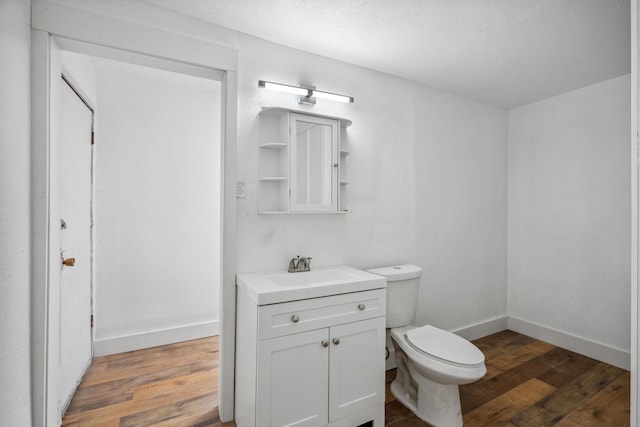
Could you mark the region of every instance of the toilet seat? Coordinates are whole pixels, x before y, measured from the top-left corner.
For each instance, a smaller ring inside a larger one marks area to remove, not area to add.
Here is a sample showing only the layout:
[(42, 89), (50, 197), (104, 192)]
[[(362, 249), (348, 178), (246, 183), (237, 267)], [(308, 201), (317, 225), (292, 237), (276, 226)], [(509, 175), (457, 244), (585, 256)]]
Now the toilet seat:
[(484, 365), (484, 354), (474, 345), (465, 339), (454, 334), (429, 325), (417, 327), (406, 332), (407, 342), (417, 351), (426, 357), (435, 359), (443, 363), (461, 367), (476, 367)]

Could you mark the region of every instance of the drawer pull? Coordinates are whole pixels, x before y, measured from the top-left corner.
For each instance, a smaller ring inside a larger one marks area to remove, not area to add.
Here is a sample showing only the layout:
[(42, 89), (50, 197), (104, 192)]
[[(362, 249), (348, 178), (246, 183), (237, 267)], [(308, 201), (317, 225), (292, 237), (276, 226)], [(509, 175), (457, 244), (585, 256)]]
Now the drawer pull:
[(328, 347), (329, 345), (329, 341), (327, 340), (323, 340), (321, 343), (323, 347)]
[(361, 303), (358, 306), (359, 310), (364, 311), (366, 307), (365, 304)]
[(334, 346), (335, 345), (339, 345), (340, 343), (340, 339), (337, 337), (333, 339)]
[(297, 314), (294, 314), (291, 318), (291, 320), (295, 323), (299, 322), (300, 318)]

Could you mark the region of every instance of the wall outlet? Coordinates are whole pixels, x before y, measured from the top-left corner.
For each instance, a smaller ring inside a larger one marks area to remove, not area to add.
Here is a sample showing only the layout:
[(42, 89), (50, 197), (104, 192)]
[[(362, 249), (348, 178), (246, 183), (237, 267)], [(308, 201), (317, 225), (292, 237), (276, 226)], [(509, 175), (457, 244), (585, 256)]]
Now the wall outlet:
[(236, 198), (246, 199), (246, 181), (242, 180), (238, 180), (236, 186)]

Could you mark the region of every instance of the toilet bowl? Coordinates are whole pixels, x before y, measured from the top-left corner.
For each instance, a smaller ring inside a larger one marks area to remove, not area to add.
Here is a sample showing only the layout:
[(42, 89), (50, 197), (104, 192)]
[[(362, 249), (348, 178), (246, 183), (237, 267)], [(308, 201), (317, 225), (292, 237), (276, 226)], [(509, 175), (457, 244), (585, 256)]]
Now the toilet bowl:
[(392, 394), (419, 417), (437, 427), (458, 427), (463, 426), (458, 385), (476, 381), (485, 375), (486, 369), (482, 352), (470, 342), (456, 335), (429, 325), (419, 327), (409, 326), (390, 329), (390, 333), (395, 346), (397, 375), (391, 386)]
[(387, 325), (394, 349), (397, 369), (396, 379), (391, 383), (391, 391), (398, 401), (402, 403), (423, 420), (437, 427), (459, 427), (463, 425), (458, 386), (476, 381), (483, 377), (486, 372), (483, 353), (472, 343), (452, 333), (430, 325), (420, 326), (411, 325), (414, 319), (420, 278), (422, 270), (418, 266), (408, 265), (401, 265), (367, 270), (387, 278)]

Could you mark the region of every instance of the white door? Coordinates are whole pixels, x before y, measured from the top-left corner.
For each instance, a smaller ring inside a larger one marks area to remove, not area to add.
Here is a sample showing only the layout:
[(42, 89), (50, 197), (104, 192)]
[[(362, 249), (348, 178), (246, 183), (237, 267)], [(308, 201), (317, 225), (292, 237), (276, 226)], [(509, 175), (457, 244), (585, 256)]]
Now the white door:
[(64, 411), (92, 358), (91, 307), (91, 245), (92, 155), (92, 112), (66, 82), (60, 77), (61, 106), (60, 119), (60, 180), (61, 254), (68, 264), (62, 267), (60, 283), (60, 342), (60, 395), (59, 408)]
[(377, 404), (384, 404), (385, 394), (385, 317), (378, 317), (373, 319), (350, 323), (330, 328), (330, 341), (329, 408), (329, 421), (333, 421)]
[(328, 389), (327, 376), (329, 356), (328, 340), (328, 329), (322, 329), (259, 341), (258, 346), (256, 426), (280, 427), (284, 426), (317, 427), (326, 425), (328, 413), (327, 402)]

